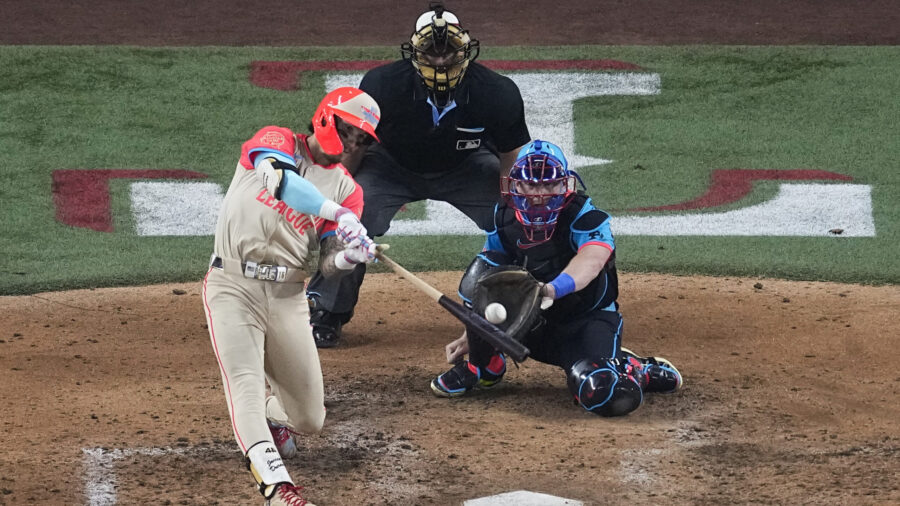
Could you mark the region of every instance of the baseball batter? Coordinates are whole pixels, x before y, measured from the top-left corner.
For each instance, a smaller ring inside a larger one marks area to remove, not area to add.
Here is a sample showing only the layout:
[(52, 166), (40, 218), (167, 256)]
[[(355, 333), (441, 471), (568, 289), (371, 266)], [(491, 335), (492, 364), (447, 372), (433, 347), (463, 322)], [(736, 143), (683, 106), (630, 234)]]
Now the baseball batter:
[(308, 136), (277, 126), (264, 127), (246, 142), (219, 214), (210, 268), (203, 282), (203, 299), (212, 346), (220, 367), (233, 432), (267, 505), (306, 505), (281, 459), (296, 453), (292, 432), (318, 432), (325, 419), (323, 379), (310, 324), (305, 288), (310, 253), (320, 249), (319, 269), (326, 276), (338, 276), (374, 259), (375, 246), (358, 220), (363, 208), (363, 192), (340, 162), (341, 157), (359, 150), (374, 140), (381, 110), (370, 96), (355, 88), (340, 88), (324, 97), (313, 118), (313, 135)]

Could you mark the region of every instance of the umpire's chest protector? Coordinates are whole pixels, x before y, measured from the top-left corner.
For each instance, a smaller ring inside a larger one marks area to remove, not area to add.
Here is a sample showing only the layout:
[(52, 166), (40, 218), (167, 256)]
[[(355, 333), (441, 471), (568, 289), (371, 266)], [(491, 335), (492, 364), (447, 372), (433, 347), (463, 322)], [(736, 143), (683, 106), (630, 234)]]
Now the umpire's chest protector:
[[(598, 227), (609, 218), (608, 214), (589, 205), (587, 196), (579, 192), (560, 214), (555, 231), (550, 240), (536, 245), (527, 241), (521, 224), (515, 219), (515, 211), (504, 205), (498, 209), (497, 220), (499, 237), (506, 250), (515, 256), (515, 264), (525, 266), (537, 280), (547, 283), (559, 275), (577, 253), (578, 246), (573, 239), (573, 232), (579, 231), (588, 232)], [(606, 308), (615, 302), (618, 294), (617, 279), (615, 264), (615, 250), (607, 263), (595, 279), (585, 288), (556, 301), (549, 311), (550, 315), (561, 317), (579, 314), (595, 308)], [(582, 212), (586, 205), (590, 208), (587, 212)]]

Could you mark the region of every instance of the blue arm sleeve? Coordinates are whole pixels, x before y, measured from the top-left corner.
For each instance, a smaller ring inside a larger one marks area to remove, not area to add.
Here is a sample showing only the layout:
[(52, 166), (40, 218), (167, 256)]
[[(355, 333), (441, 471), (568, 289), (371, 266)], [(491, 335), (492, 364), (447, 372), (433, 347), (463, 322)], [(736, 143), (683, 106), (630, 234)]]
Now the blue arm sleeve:
[(283, 174), (282, 188), (282, 201), (295, 210), (308, 215), (319, 215), (323, 204), (327, 200), (316, 187), (310, 182), (299, 175), (286, 169)]
[(268, 158), (273, 158), (275, 159), (291, 165), (296, 165), (296, 160), (286, 152), (269, 149), (258, 148), (252, 149), (247, 154), (256, 167), (256, 161)]

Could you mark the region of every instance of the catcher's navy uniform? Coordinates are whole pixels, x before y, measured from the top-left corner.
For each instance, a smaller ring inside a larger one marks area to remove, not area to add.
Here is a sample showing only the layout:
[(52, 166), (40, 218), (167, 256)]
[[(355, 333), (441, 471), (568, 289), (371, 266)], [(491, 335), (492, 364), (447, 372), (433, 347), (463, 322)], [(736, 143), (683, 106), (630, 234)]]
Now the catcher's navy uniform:
[[(484, 248), (467, 270), (460, 283), (460, 294), (475, 311), (482, 312), (492, 303), (505, 303), (509, 314), (514, 315), (506, 330), (530, 349), (532, 359), (561, 367), (567, 373), (569, 389), (578, 404), (596, 414), (607, 416), (624, 415), (641, 406), (644, 391), (675, 392), (681, 385), (681, 375), (668, 361), (654, 357), (642, 358), (621, 347), (622, 317), (618, 311), (618, 283), (615, 264), (615, 245), (608, 214), (596, 208), (586, 194), (576, 191), (577, 174), (570, 170), (562, 150), (552, 143), (535, 139), (522, 148), (508, 175), (501, 182), (503, 202), (495, 208), (493, 229), (489, 231)], [(490, 388), (499, 383), (506, 371), (504, 356), (479, 337), (477, 329), (466, 328), (469, 358), (431, 381), (432, 392), (441, 397), (457, 397), (474, 388)], [(525, 269), (526, 282), (517, 288), (513, 284), (491, 283)], [(537, 287), (551, 306), (539, 314), (532, 288)], [(456, 340), (448, 346), (448, 359), (453, 359)]]
[[(504, 204), (498, 206), (495, 212), (495, 229), (489, 232), (482, 255), (493, 263), (506, 258), (504, 263), (525, 267), (538, 281), (549, 282), (559, 275), (581, 248), (589, 244), (599, 245), (612, 251), (612, 255), (597, 277), (585, 288), (558, 299), (544, 314), (544, 323), (525, 336), (523, 342), (531, 351), (531, 357), (539, 361), (559, 366), (568, 371), (575, 362), (586, 357), (616, 357), (619, 353), (622, 318), (617, 309), (618, 284), (615, 263), (615, 243), (610, 227), (610, 215), (594, 207), (589, 197), (579, 192), (560, 214), (557, 229), (550, 240), (535, 245), (527, 241), (520, 223), (515, 219), (515, 211)], [(487, 365), (495, 351), (490, 346), (470, 338), (470, 362), (479, 367)]]

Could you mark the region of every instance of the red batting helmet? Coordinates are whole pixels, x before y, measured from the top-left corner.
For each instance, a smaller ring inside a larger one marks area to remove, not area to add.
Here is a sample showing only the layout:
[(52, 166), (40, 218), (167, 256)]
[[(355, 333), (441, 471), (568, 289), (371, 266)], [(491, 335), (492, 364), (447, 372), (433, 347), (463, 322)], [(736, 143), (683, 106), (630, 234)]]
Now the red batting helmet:
[(377, 103), (371, 96), (359, 89), (351, 87), (341, 87), (327, 94), (320, 103), (312, 119), (313, 129), (317, 140), (325, 153), (329, 155), (340, 155), (343, 151), (343, 144), (336, 128), (335, 121), (335, 116), (352, 126), (359, 128), (380, 142), (375, 132), (381, 116), (380, 109)]

